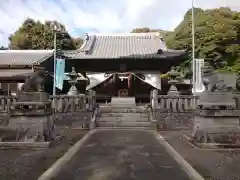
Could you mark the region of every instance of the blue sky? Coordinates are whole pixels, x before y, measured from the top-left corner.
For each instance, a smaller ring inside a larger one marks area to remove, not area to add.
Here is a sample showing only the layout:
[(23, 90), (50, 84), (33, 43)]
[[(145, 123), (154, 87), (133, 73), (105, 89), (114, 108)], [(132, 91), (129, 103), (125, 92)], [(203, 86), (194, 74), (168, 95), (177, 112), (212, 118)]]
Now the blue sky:
[[(23, 21), (28, 17), (30, 17), (40, 21), (51, 20), (56, 20), (64, 24), (72, 36), (76, 37), (80, 36), (86, 32), (92, 33), (93, 32), (101, 33), (122, 32), (128, 32), (132, 29), (138, 27), (143, 27), (158, 28), (166, 30), (173, 30), (182, 20), (185, 13), (191, 6), (191, 0), (5, 0), (1, 0), (0, 5), (0, 15), (1, 19), (0, 28), (0, 44), (7, 45), (8, 43), (8, 36), (15, 31), (16, 31)], [(204, 9), (227, 6), (235, 10), (240, 10), (240, 0), (195, 0), (194, 5)]]

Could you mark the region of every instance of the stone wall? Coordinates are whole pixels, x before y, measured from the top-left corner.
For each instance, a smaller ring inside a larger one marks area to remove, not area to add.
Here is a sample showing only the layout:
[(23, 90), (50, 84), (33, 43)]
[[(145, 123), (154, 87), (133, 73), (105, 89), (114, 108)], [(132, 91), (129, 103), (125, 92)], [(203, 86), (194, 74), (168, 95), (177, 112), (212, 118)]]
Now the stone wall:
[(159, 95), (158, 98), (158, 104), (156, 105), (155, 112), (155, 119), (157, 120), (158, 128), (163, 129), (184, 129), (188, 128), (192, 126), (194, 111), (196, 106), (194, 105), (198, 102), (198, 97), (192, 96), (183, 95), (175, 96)]
[(11, 97), (7, 96), (0, 96), (0, 125), (6, 125), (8, 123), (9, 117), (9, 111), (11, 107), (12, 103), (15, 99)]
[[(84, 94), (76, 96), (61, 95), (57, 96), (50, 96), (49, 101), (51, 101), (52, 107), (55, 113), (54, 112), (55, 118), (55, 124), (58, 125), (63, 125), (77, 127), (84, 127), (88, 126), (88, 124), (94, 112), (94, 110), (96, 106), (95, 93), (93, 92), (88, 93), (90, 94), (84, 95)], [(15, 96), (0, 96), (0, 121), (1, 125), (6, 125), (8, 124), (10, 108), (13, 108), (12, 103), (17, 100)]]
[[(168, 95), (158, 95), (155, 91), (151, 92), (150, 101), (152, 112), (154, 114), (153, 119), (157, 121), (158, 127), (158, 128), (163, 129), (187, 129), (192, 127), (193, 123), (194, 114), (196, 107), (197, 103), (198, 105), (199, 96), (187, 95), (170, 96)], [(234, 96), (235, 100), (237, 109), (240, 110), (240, 94), (237, 94)]]

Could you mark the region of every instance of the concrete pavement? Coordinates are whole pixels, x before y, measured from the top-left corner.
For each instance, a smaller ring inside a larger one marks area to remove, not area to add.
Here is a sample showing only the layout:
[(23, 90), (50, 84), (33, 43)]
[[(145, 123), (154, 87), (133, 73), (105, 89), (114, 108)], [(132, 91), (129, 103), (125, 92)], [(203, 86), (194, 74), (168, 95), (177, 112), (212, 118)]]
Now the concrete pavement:
[(190, 180), (186, 173), (182, 170), (178, 163), (171, 157), (164, 147), (159, 143), (154, 134), (147, 131), (133, 130), (109, 130), (105, 131), (97, 131), (96, 133), (92, 134), (67, 165), (65, 165), (59, 174), (52, 180), (126, 180), (176, 180)]

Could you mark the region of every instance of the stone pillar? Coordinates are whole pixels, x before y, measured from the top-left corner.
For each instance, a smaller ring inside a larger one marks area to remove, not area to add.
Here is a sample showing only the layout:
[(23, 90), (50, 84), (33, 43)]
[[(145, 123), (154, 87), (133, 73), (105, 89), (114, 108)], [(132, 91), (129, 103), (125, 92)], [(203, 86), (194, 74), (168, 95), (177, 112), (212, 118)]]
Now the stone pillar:
[(88, 93), (88, 105), (89, 109), (94, 109), (96, 104), (96, 92), (92, 90), (89, 90)]
[(156, 90), (151, 91), (152, 95), (151, 93), (151, 104), (153, 111), (156, 111), (158, 104), (158, 90), (154, 89)]

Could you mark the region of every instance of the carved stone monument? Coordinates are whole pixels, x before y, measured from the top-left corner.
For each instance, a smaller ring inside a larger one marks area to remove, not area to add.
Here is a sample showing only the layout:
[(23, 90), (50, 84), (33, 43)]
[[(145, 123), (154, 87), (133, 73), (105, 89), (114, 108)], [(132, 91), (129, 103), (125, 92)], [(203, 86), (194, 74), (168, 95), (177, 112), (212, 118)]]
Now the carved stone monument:
[(38, 71), (33, 73), (33, 75), (28, 79), (26, 81), (22, 87), (21, 91), (18, 92), (16, 102), (13, 103), (13, 106), (10, 111), (10, 117), (8, 127), (17, 131), (18, 133), (17, 141), (49, 141), (53, 140), (54, 136), (54, 122), (51, 105), (49, 101), (48, 93), (44, 92), (44, 87), (43, 82), (44, 84), (45, 75), (44, 71)]
[(239, 118), (239, 112), (236, 108), (236, 103), (234, 97), (233, 90), (236, 83), (236, 78), (233, 74), (221, 72), (213, 72), (211, 65), (205, 65), (203, 72), (203, 82), (205, 86), (205, 92), (201, 93), (195, 116), (193, 129), (192, 136), (193, 141), (197, 143), (206, 143), (229, 144), (236, 144), (237, 137), (240, 133)]

